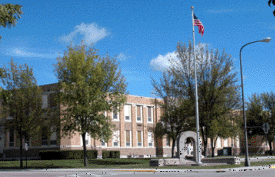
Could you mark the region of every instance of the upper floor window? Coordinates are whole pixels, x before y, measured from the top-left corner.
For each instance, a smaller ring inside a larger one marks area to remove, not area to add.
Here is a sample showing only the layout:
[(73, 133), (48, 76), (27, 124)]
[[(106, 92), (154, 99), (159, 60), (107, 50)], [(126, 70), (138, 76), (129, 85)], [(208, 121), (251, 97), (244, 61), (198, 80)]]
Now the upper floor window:
[(131, 105), (124, 105), (124, 113), (125, 121), (129, 121), (130, 123), (131, 119)]
[(148, 117), (147, 122), (149, 123), (153, 123), (153, 107), (151, 106), (146, 107), (148, 108)]
[(48, 95), (42, 95), (42, 109), (46, 109), (48, 104)]
[(140, 122), (142, 122), (142, 110), (143, 106), (141, 105), (137, 105), (137, 120), (135, 121)]
[(56, 107), (57, 106), (56, 95), (58, 94), (54, 93), (51, 93), (49, 96), (49, 103), (50, 101), (49, 105), (50, 103), (50, 108)]
[(118, 108), (114, 107), (112, 112), (113, 120), (119, 120), (119, 115)]

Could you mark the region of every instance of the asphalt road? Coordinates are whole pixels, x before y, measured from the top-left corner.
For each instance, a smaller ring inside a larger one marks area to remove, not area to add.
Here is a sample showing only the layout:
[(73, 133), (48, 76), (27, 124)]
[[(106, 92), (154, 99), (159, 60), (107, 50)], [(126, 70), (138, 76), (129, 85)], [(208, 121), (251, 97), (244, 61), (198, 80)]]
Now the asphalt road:
[(19, 171), (4, 171), (0, 172), (0, 177), (90, 177), (126, 177), (130, 176), (135, 177), (177, 177), (183, 176), (190, 177), (201, 177), (201, 176), (205, 177), (228, 176), (243, 176), (248, 176), (246, 177), (255, 176), (275, 177), (275, 169), (258, 170), (244, 171), (225, 172), (221, 171), (222, 172), (216, 171), (199, 171), (193, 172), (189, 171), (189, 172), (184, 171), (176, 172), (177, 171), (171, 172), (141, 172), (123, 171), (105, 170), (101, 169), (103, 170), (83, 170), (79, 171), (75, 170), (68, 170), (44, 171), (40, 170), (40, 171), (35, 170), (23, 171), (17, 170)]

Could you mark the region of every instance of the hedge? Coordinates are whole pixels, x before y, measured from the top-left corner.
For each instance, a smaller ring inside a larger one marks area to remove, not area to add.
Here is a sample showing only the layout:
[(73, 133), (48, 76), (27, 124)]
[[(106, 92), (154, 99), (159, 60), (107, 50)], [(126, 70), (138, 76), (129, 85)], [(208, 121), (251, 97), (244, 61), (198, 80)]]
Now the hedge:
[(102, 151), (102, 157), (103, 159), (110, 158), (120, 158), (120, 151)]
[[(39, 154), (40, 158), (41, 156), (41, 160), (45, 160), (60, 159), (83, 159), (84, 157), (83, 151), (81, 150), (57, 150), (53, 151), (49, 150), (50, 151), (40, 151)], [(92, 158), (96, 159), (97, 157), (97, 150), (87, 150), (87, 156), (89, 159)]]

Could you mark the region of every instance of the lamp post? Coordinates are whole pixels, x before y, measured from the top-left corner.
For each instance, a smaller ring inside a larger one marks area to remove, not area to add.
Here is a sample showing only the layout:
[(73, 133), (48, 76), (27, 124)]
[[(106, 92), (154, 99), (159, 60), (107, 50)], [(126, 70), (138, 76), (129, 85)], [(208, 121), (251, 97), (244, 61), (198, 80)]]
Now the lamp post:
[(244, 97), (244, 93), (243, 78), (242, 67), (241, 52), (244, 47), (250, 44), (258, 42), (266, 42), (266, 43), (270, 42), (271, 38), (267, 37), (267, 38), (261, 40), (250, 42), (242, 46), (240, 50), (240, 65), (241, 79), (242, 95), (243, 111), (244, 126), (245, 142), (245, 149), (246, 153), (245, 162), (245, 166), (250, 166), (250, 163), (248, 157), (248, 149), (247, 132), (246, 117), (245, 112)]

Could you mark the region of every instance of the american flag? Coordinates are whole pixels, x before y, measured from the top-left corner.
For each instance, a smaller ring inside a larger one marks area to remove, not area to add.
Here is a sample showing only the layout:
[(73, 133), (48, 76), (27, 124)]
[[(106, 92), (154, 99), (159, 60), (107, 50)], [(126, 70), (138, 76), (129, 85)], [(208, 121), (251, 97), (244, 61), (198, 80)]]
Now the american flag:
[(193, 14), (194, 18), (193, 16), (194, 24), (194, 26), (198, 26), (199, 32), (201, 35), (202, 37), (204, 33), (204, 27), (200, 20), (194, 15), (196, 14)]

